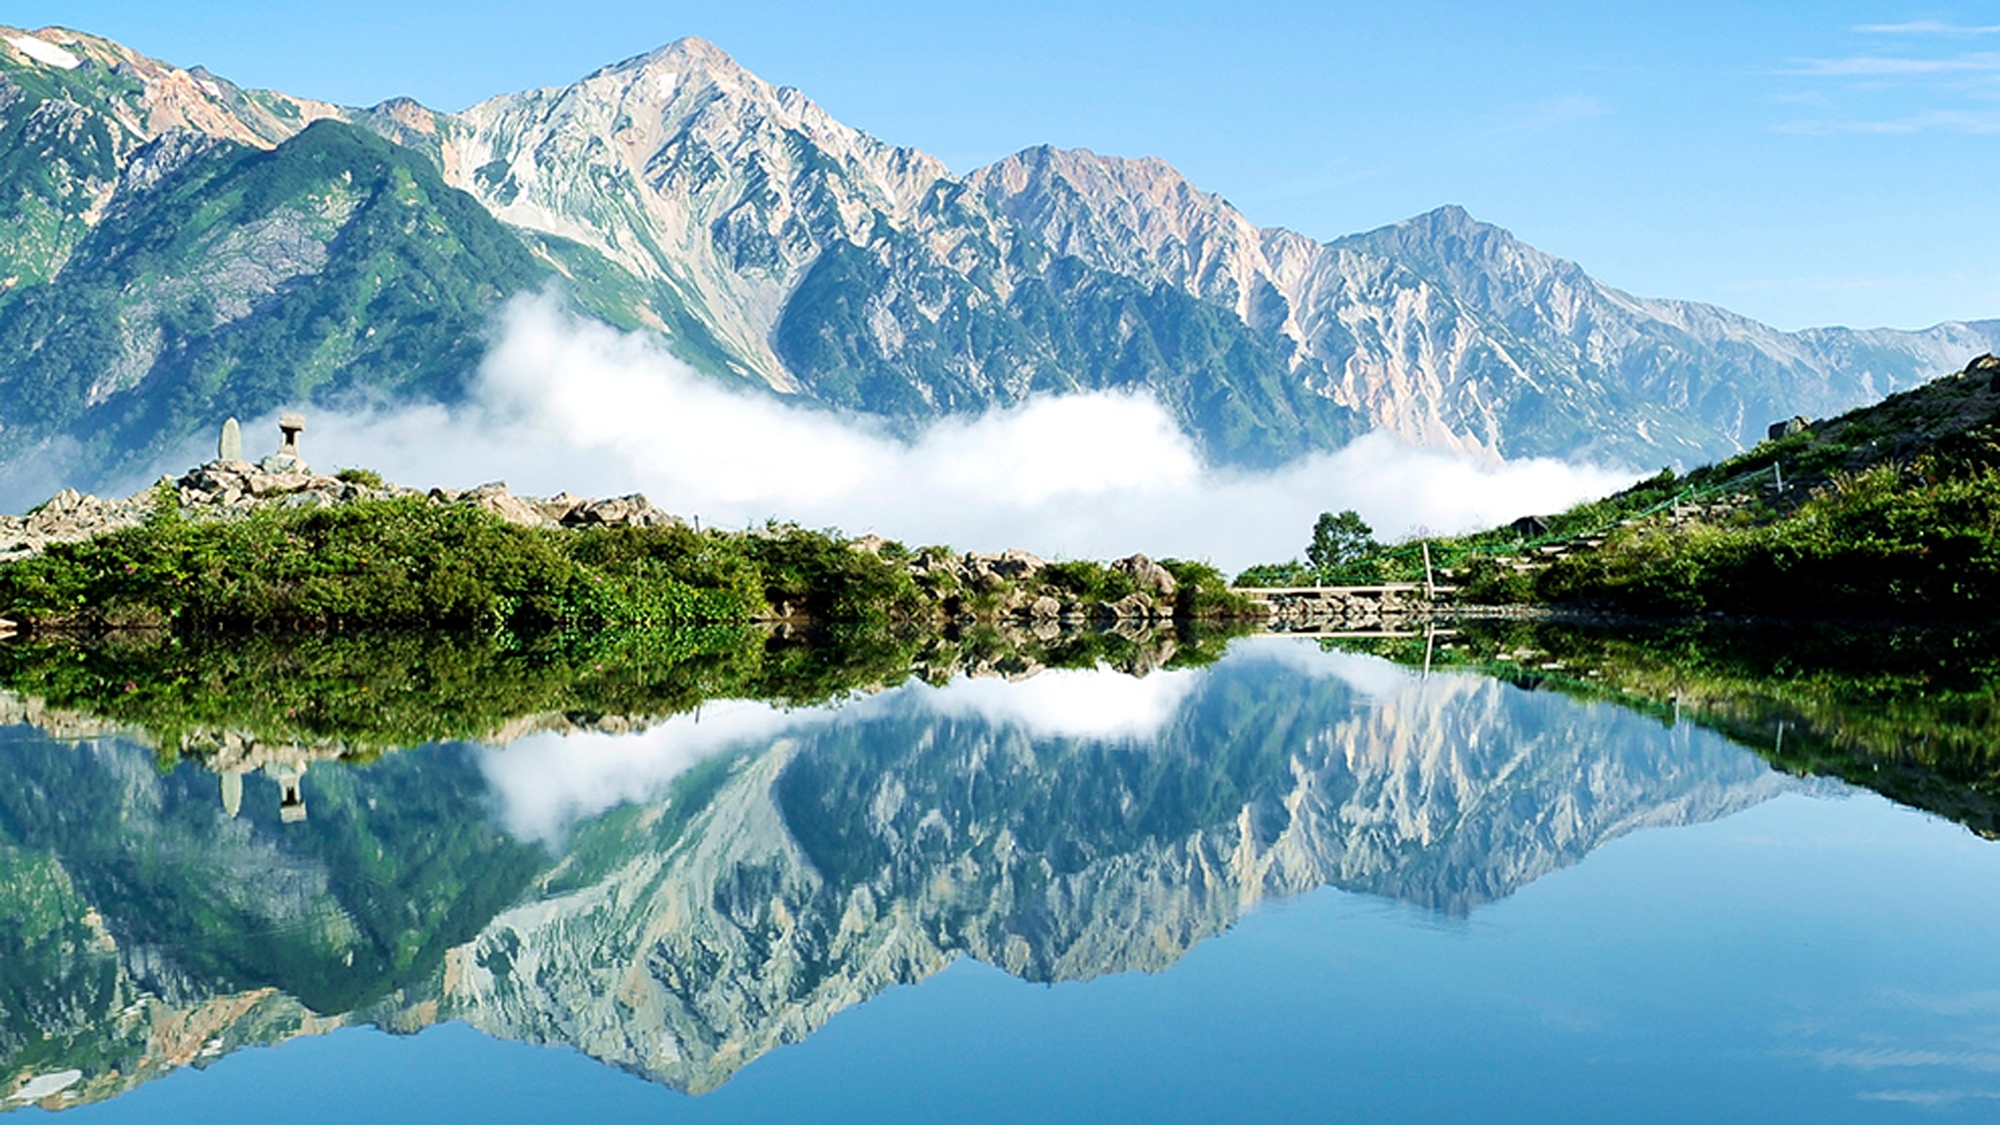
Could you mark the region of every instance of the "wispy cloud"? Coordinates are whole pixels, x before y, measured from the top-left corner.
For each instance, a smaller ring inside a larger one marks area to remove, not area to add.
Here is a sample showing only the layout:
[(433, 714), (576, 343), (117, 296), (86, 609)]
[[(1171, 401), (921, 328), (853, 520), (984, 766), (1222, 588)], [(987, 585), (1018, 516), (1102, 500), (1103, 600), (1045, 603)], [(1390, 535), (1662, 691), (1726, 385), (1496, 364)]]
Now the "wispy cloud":
[(1936, 20), (1916, 20), (1900, 23), (1870, 24), (1856, 26), (1853, 31), (1863, 34), (1921, 36), (1975, 36), (2000, 34), (2000, 25), (1962, 25)]
[(1775, 132), (1813, 136), (1842, 135), (1874, 135), (1891, 136), (1935, 132), (1943, 132), (1982, 136), (2000, 134), (2000, 110), (1985, 111), (1969, 110), (1933, 110), (1894, 118), (1880, 119), (1830, 118), (1790, 121), (1773, 127)]
[(1785, 72), (1793, 75), (1825, 77), (1895, 77), (2000, 72), (2000, 52), (1976, 52), (1945, 58), (1925, 58), (1902, 56), (1861, 55), (1842, 58), (1801, 60), (1795, 69)]
[(1954, 40), (2000, 33), (2000, 26), (1966, 25), (1934, 20), (1861, 25), (1856, 34), (1899, 37), (1894, 45), (1877, 40), (1869, 49), (1842, 56), (1798, 58), (1774, 73), (1795, 81), (1795, 88), (1774, 95), (1780, 103), (1812, 106), (1822, 112), (1815, 116), (1778, 122), (1770, 126), (1773, 132), (1805, 136), (1904, 136), (1931, 132), (1981, 136), (2000, 134), (2000, 51), (1955, 49)]
[(1980, 1090), (1937, 1090), (1898, 1089), (1894, 1090), (1864, 1091), (1856, 1094), (1857, 1100), (1932, 1107), (1945, 1106), (1967, 1101), (1987, 1101), (2000, 1100), (2000, 1092)]
[(1513, 107), (1502, 112), (1509, 118), (1508, 127), (1525, 131), (1542, 131), (1561, 128), (1611, 115), (1612, 111), (1601, 99), (1591, 96), (1574, 95), (1550, 99), (1527, 105)]
[(1985, 1072), (2000, 1071), (2000, 1055), (1990, 1051), (1957, 1049), (1947, 1050), (1877, 1046), (1873, 1047), (1839, 1048), (1822, 1051), (1818, 1057), (1822, 1065), (1831, 1068), (1869, 1070), (1907, 1068), (1942, 1068)]

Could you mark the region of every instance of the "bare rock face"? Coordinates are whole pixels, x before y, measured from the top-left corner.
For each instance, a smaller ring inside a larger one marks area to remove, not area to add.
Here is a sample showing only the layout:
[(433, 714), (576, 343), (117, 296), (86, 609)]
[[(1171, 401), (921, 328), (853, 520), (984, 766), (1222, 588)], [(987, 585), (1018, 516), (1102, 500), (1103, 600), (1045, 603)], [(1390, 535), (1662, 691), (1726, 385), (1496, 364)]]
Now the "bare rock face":
[(554, 526), (556, 521), (550, 518), (541, 507), (532, 501), (511, 495), (504, 482), (493, 482), (479, 486), (460, 495), (455, 502), (476, 506), (511, 523), (529, 527)]
[(1141, 553), (1110, 564), (1112, 569), (1129, 576), (1141, 590), (1155, 594), (1166, 599), (1173, 599), (1177, 590), (1177, 583), (1171, 572)]

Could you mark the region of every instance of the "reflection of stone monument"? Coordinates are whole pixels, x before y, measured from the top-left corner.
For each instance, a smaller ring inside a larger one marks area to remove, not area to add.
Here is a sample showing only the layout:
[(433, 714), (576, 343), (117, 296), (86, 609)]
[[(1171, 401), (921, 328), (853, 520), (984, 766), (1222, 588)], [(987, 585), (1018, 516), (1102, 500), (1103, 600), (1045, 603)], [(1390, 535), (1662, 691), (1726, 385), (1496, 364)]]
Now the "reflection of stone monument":
[(299, 447), (299, 436), (305, 427), (305, 419), (303, 413), (287, 412), (279, 416), (279, 426), (282, 436), (282, 442), (277, 452), (265, 458), (259, 463), (259, 467), (268, 472), (303, 472), (307, 469)]
[(279, 815), (282, 823), (296, 823), (306, 819), (307, 812), (302, 793), (301, 783), (305, 765), (302, 761), (295, 767), (281, 767), (272, 771), (272, 775), (279, 785), (280, 793)]
[[(241, 812), (245, 775), (260, 772), (278, 786), (278, 815), (282, 823), (297, 823), (307, 819), (307, 808), (302, 789), (303, 776), (314, 758), (338, 751), (311, 748), (295, 744), (261, 744), (252, 736), (227, 730), (208, 746), (207, 766), (218, 774), (222, 810), (227, 818), (235, 819)], [(194, 745), (183, 740), (184, 751)]]
[(220, 776), (221, 798), (225, 814), (232, 819), (238, 816), (241, 804), (242, 786), (242, 774), (236, 771), (223, 771)]

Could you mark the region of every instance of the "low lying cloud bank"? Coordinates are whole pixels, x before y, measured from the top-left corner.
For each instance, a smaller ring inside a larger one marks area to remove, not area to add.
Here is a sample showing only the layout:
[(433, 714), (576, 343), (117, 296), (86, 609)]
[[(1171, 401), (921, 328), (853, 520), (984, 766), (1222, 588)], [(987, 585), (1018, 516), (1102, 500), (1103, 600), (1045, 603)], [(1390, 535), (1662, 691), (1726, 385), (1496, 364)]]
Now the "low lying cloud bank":
[(1457, 531), (1560, 508), (1627, 484), (1630, 473), (1540, 459), (1485, 466), (1447, 452), (1408, 447), (1380, 433), (1268, 473), (1211, 469), (1155, 399), (1107, 391), (1046, 398), (972, 419), (943, 421), (908, 443), (865, 424), (725, 387), (693, 371), (650, 340), (575, 317), (546, 295), (508, 305), (466, 405), (314, 418), (307, 449), (317, 465), (367, 466), (403, 483), (463, 487), (503, 478), (518, 493), (646, 494), (661, 507), (715, 526), (741, 526), (773, 517), (903, 540), (986, 550), (1018, 546), (1049, 556), (1108, 557), (1132, 553), (1212, 559), (1226, 569), (1298, 556), (1317, 512), (1354, 507), (1386, 539), (1418, 530)]

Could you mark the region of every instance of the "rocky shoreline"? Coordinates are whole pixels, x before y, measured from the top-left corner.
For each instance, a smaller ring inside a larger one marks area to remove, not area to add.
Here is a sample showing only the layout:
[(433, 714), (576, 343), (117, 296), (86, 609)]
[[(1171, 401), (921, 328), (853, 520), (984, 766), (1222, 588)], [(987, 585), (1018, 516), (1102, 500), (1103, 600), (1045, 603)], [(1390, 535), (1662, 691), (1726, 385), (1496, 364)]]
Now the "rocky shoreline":
[(247, 461), (218, 459), (123, 498), (103, 498), (66, 488), (24, 516), (0, 516), (0, 563), (33, 556), (54, 544), (85, 541), (110, 532), (141, 525), (171, 501), (183, 517), (199, 519), (240, 518), (266, 506), (292, 508), (332, 507), (361, 500), (422, 497), (441, 504), (461, 504), (481, 508), (515, 524), (538, 527), (649, 526), (679, 524), (681, 520), (655, 507), (641, 494), (595, 500), (563, 493), (547, 498), (513, 496), (503, 481), (463, 490), (436, 488), (426, 491), (370, 481), (365, 474), (323, 475), (301, 467), (275, 470)]

